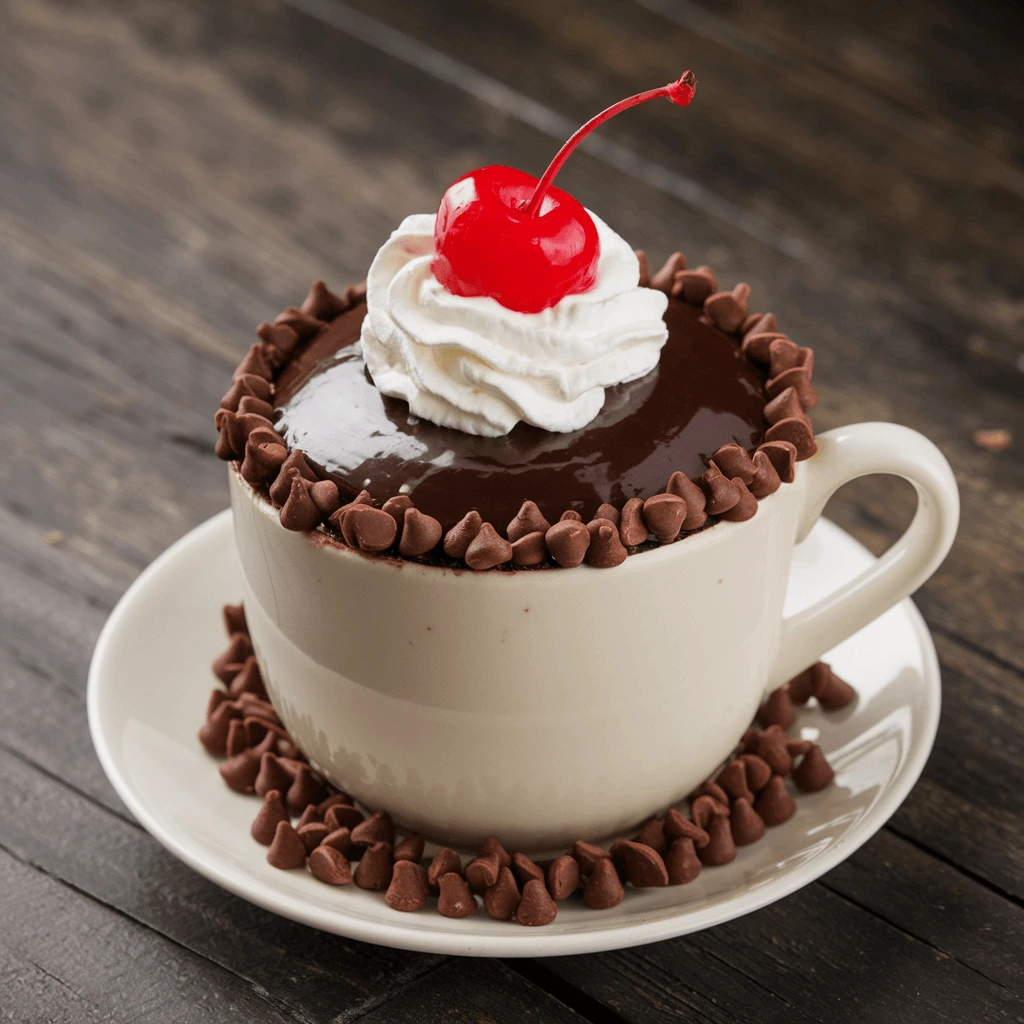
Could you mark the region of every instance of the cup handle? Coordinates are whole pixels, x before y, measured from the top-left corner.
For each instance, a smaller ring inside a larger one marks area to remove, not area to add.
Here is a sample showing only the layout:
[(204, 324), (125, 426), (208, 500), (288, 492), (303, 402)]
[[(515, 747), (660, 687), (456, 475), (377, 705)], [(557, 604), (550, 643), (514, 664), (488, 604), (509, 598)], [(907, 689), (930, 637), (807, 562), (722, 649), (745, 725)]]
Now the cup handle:
[(822, 654), (856, 632), (919, 587), (941, 563), (952, 545), (959, 519), (959, 497), (954, 475), (945, 457), (931, 441), (908, 427), (880, 422), (868, 422), (837, 428), (816, 437), (819, 451), (798, 470), (806, 473), (806, 487), (797, 525), (796, 543), (805, 539), (832, 494), (843, 485), (862, 476), (879, 473), (899, 476), (909, 481), (917, 490), (918, 502), (914, 519), (899, 540), (874, 564), (852, 580), (797, 614), (783, 618), (778, 657), (769, 678), (768, 690), (776, 688), (818, 660)]

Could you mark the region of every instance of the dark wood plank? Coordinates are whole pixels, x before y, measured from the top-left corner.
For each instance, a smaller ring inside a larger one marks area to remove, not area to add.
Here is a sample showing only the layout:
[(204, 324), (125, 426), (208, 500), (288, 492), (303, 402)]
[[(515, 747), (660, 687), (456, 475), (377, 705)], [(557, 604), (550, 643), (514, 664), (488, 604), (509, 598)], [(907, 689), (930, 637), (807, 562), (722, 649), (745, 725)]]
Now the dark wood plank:
[(606, 954), (544, 960), (546, 969), (581, 988), (632, 1022), (654, 1022), (680, 1020), (775, 1022), (897, 1019), (906, 1022), (1015, 1020), (1024, 1012), (1024, 999), (906, 933), (860, 911), (859, 907), (821, 885), (813, 885), (768, 908), (698, 935)]
[[(210, 412), (253, 323), (303, 295), (309, 280), (361, 278), (371, 255), (402, 214), (432, 208), (447, 182), (472, 165), (503, 162), (539, 169), (553, 150), (551, 138), (337, 29), (279, 6), (14, 2), (0, 43), (0, 743), (17, 752), (0, 779), (21, 773), (45, 786), (58, 820), (23, 812), (15, 835), (23, 854), (317, 1018), (335, 998), (326, 972), (346, 993), (363, 986), (358, 1011), (422, 1019), (446, 991), (450, 1013), (500, 1016), (510, 1008), (558, 1013), (536, 990), (509, 988), (500, 973), (473, 987), (492, 985), (501, 996), (457, 993), (459, 970), (446, 967), (401, 996), (417, 966), (287, 925), (212, 888), (165, 855), (124, 818), (88, 747), (82, 702), (86, 659), (105, 612), (137, 571), (172, 539), (224, 504), (223, 470), (207, 449)], [(609, 136), (712, 184), (733, 207), (840, 251), (822, 266), (780, 258), (777, 249), (583, 154), (567, 170), (566, 184), (637, 243), (663, 255), (683, 239), (694, 260), (712, 259), (729, 282), (743, 275), (819, 351), (822, 426), (865, 417), (900, 418), (933, 436), (951, 456), (964, 490), (965, 528), (949, 563), (919, 596), (929, 620), (949, 635), (939, 644), (947, 677), (947, 713), (935, 758), (889, 834), (869, 846), (822, 886), (710, 935), (545, 969), (630, 1019), (830, 1019), (845, 1014), (879, 1015), (926, 989), (919, 1012), (1020, 1016), (1007, 949), (1019, 942), (1021, 799), (1013, 784), (1021, 722), (1024, 473), (1017, 449), (982, 455), (970, 443), (970, 430), (1009, 425), (1023, 436), (1017, 380), (1007, 371), (1016, 337), (1007, 303), (1018, 255), (1006, 249), (1005, 224), (1017, 198), (970, 192), (962, 146), (946, 168), (922, 167), (932, 156), (927, 140), (877, 133), (878, 106), (857, 107), (845, 141), (830, 122), (820, 152), (793, 168), (793, 152), (766, 160), (767, 134), (790, 139), (802, 157), (823, 114), (820, 70), (801, 68), (773, 82), (765, 125), (750, 124), (759, 75), (736, 67), (735, 48), (722, 43), (696, 50), (733, 107), (720, 120), (688, 121), (684, 152), (671, 110), (639, 112)], [(444, 40), (400, 3), (373, 12), (580, 120), (631, 83), (691, 51), (693, 31), (665, 31), (662, 17), (610, 4), (447, 10)], [(890, 539), (910, 504), (888, 484), (860, 484), (832, 513), (874, 546)], [(871, 180), (897, 197), (917, 187), (917, 209), (869, 196), (862, 225), (847, 215), (860, 184), (829, 172), (850, 146), (871, 139), (889, 153)], [(267, 931), (284, 933), (292, 982), (279, 960), (261, 982)], [(83, 854), (51, 840), (68, 816), (91, 837)], [(1014, 170), (1005, 146), (984, 155), (977, 168), (996, 180)], [(940, 212), (979, 204), (977, 223), (926, 223)], [(24, 972), (56, 1002), (64, 970)], [(923, 226), (928, 251), (912, 252), (898, 235)], [(929, 891), (947, 892), (955, 917), (926, 900)], [(227, 952), (228, 936), (250, 930), (240, 955)], [(29, 765), (76, 782), (88, 801)], [(102, 878), (103, 856), (128, 866)], [(55, 546), (42, 539), (53, 527), (67, 538)], [(981, 329), (991, 345), (963, 342)], [(171, 908), (159, 906), (168, 892), (181, 893)], [(978, 288), (988, 304), (964, 304)]]
[(1020, 995), (1024, 995), (1024, 967), (1019, 954), (1024, 945), (1024, 907), (982, 888), (954, 868), (939, 862), (886, 828), (871, 843), (826, 876), (822, 884), (936, 950)]
[(514, 971), (496, 961), (474, 959), (448, 962), (415, 985), (409, 987), (362, 1018), (370, 1024), (434, 1024), (439, 1021), (471, 1021), (475, 1024), (518, 1024), (522, 1022), (550, 1022), (554, 1024), (580, 1024), (586, 1019), (548, 994), (541, 988), (525, 981)]
[[(752, 60), (749, 52), (726, 45), (714, 34), (695, 32), (685, 16), (674, 21), (624, 0), (602, 0), (582, 7), (574, 0), (540, 4), (491, 0), (473, 16), (450, 17), (445, 0), (398, 2), (383, 9), (367, 0), (353, 0), (360, 9), (497, 78), (581, 122), (615, 98), (679, 75), (679, 61), (694, 67), (705, 88), (700, 100), (682, 117), (667, 104), (654, 104), (604, 127), (602, 137), (619, 139), (668, 167), (679, 167), (723, 198), (806, 240), (819, 261), (882, 282), (891, 275), (921, 303), (961, 317), (997, 345), (1008, 362), (1015, 356), (1019, 314), (1013, 304), (1022, 258), (1007, 223), (1024, 215), (1024, 170), (995, 147), (944, 146), (919, 115), (920, 130), (907, 134), (908, 113), (895, 124), (878, 113), (860, 82), (850, 85), (830, 71), (826, 60), (811, 62), (789, 47), (781, 59)], [(833, 11), (818, 15), (794, 6), (784, 17), (802, 16), (808, 33), (825, 21), (837, 46), (863, 37)], [(999, 88), (997, 75), (982, 69), (975, 49), (961, 59), (974, 65), (974, 77)], [(310, 10), (347, 5), (296, 0), (297, 5)], [(975, 108), (975, 126), (985, 125), (987, 104)], [(747, 21), (774, 18), (761, 4)], [(998, 47), (998, 36), (989, 39), (988, 51)]]
[(327, 1020), (360, 1007), (369, 999), (382, 1001), (437, 967), (441, 958), (376, 947), (323, 933), (278, 917), (232, 895), (201, 877), (160, 848), (143, 830), (0, 749), (0, 771), (12, 810), (0, 823), (0, 846), (18, 859), (62, 881), (138, 925), (158, 933), (182, 948), (269, 994), (304, 1020)]
[(17, 860), (0, 849), (0, 913), (5, 925), (0, 931), (0, 977), (3, 981), (0, 1009), (7, 1019), (25, 1022), (131, 1021), (135, 1024), (205, 1019), (280, 1024), (298, 1019), (257, 986), (247, 982)]

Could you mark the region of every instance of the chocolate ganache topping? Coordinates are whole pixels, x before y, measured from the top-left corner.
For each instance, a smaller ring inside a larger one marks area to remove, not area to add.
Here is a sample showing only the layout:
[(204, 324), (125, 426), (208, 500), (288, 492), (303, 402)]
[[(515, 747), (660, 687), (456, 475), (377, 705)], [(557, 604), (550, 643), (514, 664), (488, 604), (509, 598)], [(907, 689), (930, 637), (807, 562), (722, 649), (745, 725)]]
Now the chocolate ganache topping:
[(368, 376), (358, 343), (366, 306), (362, 302), (336, 318), (291, 359), (277, 379), (275, 401), (280, 414), (275, 426), (291, 449), (299, 449), (337, 484), (343, 500), (349, 500), (365, 488), (378, 503), (400, 493), (408, 495), (420, 511), (436, 518), (447, 531), (473, 508), (486, 523), (507, 524), (530, 498), (553, 523), (566, 509), (576, 509), (586, 521), (602, 503), (620, 506), (629, 498), (646, 498), (663, 490), (670, 475), (678, 469), (695, 479), (703, 473), (711, 453), (730, 441), (751, 449), (765, 435), (765, 372), (749, 361), (732, 338), (700, 319), (701, 308), (671, 298), (664, 317), (669, 335), (657, 367), (640, 379), (608, 388), (603, 409), (584, 429), (556, 434), (521, 422), (506, 436), (486, 439), (412, 417), (405, 401), (381, 395)]

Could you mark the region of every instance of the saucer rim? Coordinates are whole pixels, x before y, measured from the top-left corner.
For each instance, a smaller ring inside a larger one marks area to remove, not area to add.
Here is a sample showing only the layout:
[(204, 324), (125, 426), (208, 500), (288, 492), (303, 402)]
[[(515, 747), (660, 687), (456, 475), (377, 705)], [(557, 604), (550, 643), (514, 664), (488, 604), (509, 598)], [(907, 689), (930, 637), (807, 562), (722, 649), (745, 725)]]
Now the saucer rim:
[[(398, 921), (392, 924), (345, 913), (345, 908), (316, 906), (237, 874), (237, 870), (189, 846), (188, 836), (167, 828), (153, 816), (114, 753), (118, 738), (105, 732), (102, 702), (112, 684), (106, 666), (121, 639), (121, 625), (138, 597), (162, 575), (166, 567), (213, 533), (224, 531), (230, 537), (231, 509), (223, 510), (182, 536), (146, 567), (118, 601), (100, 632), (88, 672), (87, 706), (90, 734), (100, 763), (115, 792), (138, 822), (168, 851), (203, 876), (245, 900), (281, 916), (327, 932), (370, 943), (424, 953), (495, 957), (555, 956), (604, 951), (666, 940), (724, 923), (766, 907), (810, 884), (853, 854), (883, 827), (915, 785), (932, 751), (941, 711), (941, 680), (937, 654), (925, 621), (909, 596), (897, 605), (907, 615), (923, 661), (924, 711), (907, 759), (868, 811), (821, 854), (781, 871), (776, 877), (753, 890), (742, 889), (696, 911), (681, 903), (678, 912), (655, 920), (609, 925), (595, 919), (593, 928), (564, 934), (547, 934), (529, 929), (514, 929), (508, 936), (410, 928)], [(873, 558), (869, 551), (837, 525), (822, 517), (814, 529), (839, 533)], [(459, 923), (472, 930), (473, 917)]]

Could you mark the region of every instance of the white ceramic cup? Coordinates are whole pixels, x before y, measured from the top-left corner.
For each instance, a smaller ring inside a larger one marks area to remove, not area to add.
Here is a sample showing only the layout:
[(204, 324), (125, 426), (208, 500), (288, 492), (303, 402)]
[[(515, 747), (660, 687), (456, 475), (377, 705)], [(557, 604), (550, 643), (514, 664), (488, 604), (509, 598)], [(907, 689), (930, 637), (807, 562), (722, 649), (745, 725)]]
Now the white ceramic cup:
[[(759, 503), (758, 514), (744, 523), (724, 523), (674, 544), (629, 557), (611, 571), (588, 568), (513, 573), (458, 571), (360, 555), (317, 533), (300, 535), (281, 528), (276, 511), (230, 471), (236, 541), (244, 573), (246, 611), (255, 650), (273, 704), (315, 768), (370, 808), (385, 808), (401, 826), (468, 848), (493, 835), (514, 850), (549, 850), (581, 837), (596, 840), (615, 834), (678, 801), (712, 772), (732, 750), (766, 694), (917, 588), (939, 565), (952, 543), (959, 516), (958, 492), (950, 466), (932, 442), (906, 427), (866, 422), (820, 435), (818, 454), (798, 466), (795, 481)], [(870, 569), (796, 616), (782, 617), (793, 546), (805, 537), (830, 496), (847, 481), (875, 472), (909, 479), (919, 493), (916, 517), (899, 541)]]

